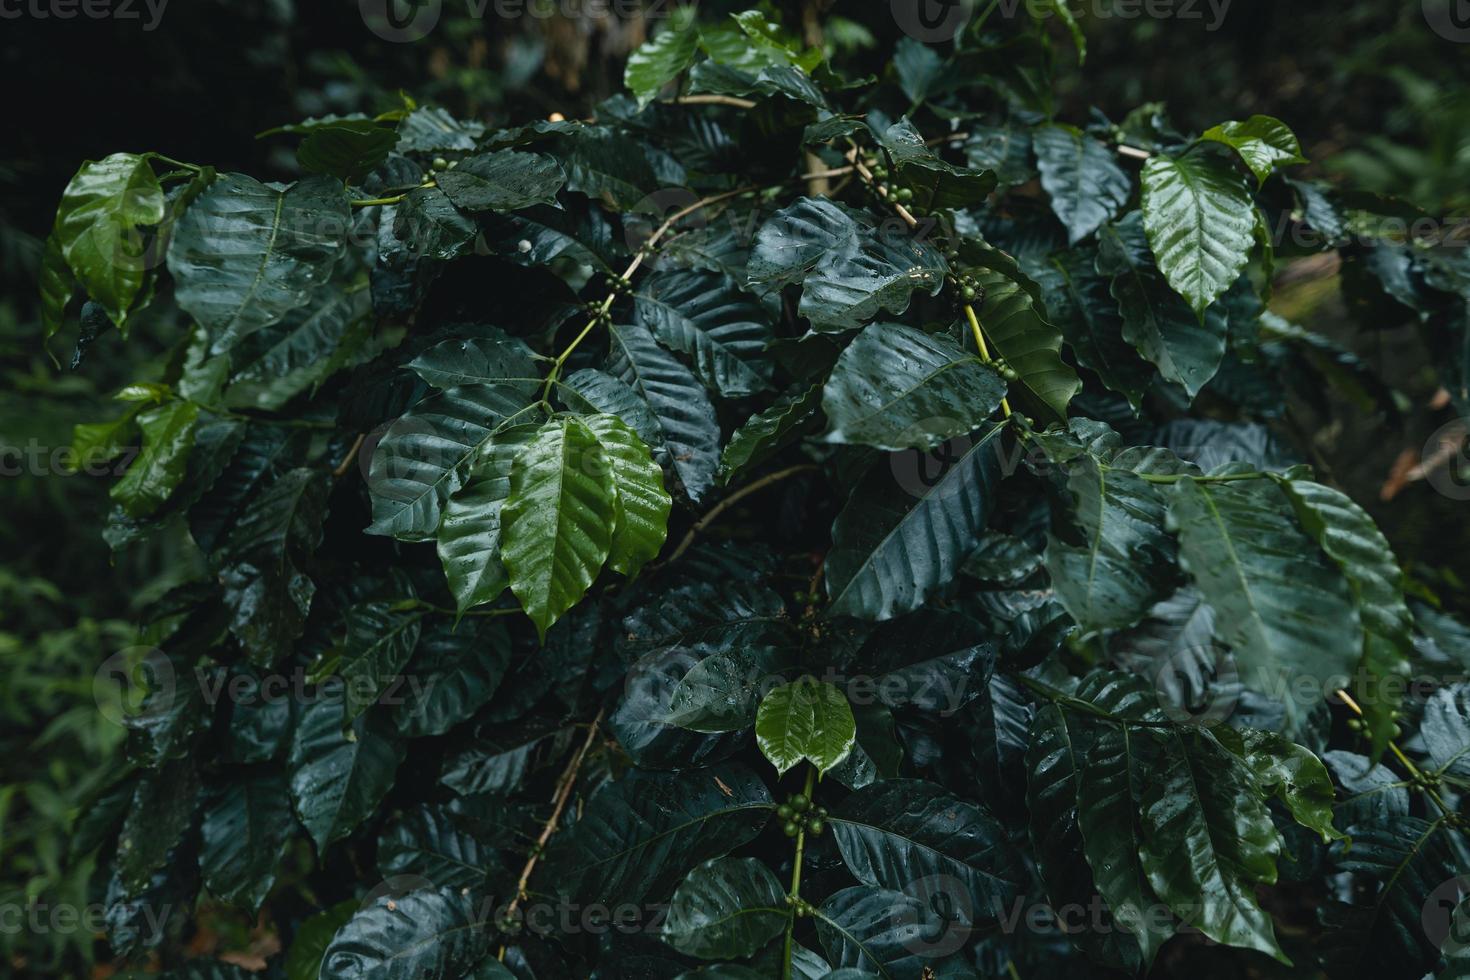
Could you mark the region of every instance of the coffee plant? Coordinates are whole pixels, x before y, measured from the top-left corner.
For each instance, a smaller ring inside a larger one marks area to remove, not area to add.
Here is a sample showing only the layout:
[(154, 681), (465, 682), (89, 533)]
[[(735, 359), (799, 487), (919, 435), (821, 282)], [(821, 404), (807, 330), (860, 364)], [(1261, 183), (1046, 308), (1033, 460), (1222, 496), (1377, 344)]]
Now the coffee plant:
[(125, 680), (126, 764), (75, 820), (72, 857), (96, 861), (108, 942), (117, 955), (193, 978), (250, 976), (242, 966), (187, 958), (200, 903), (237, 909), (279, 938), (268, 975), (305, 978), (909, 978), (1161, 975), (1403, 977), (1467, 975), (1464, 812), (1470, 760), (1470, 631), (1452, 617), (1456, 582), (1407, 576), (1365, 508), (1321, 477), (1291, 408), (1341, 397), (1367, 415), (1401, 408), (1370, 363), (1269, 308), (1277, 257), (1331, 256), (1363, 325), (1411, 316), (1453, 405), (1470, 412), (1470, 260), (1443, 226), (1399, 201), (1297, 178), (1303, 153), (1287, 124), (1261, 115), (1182, 133), (1155, 103), (1117, 120), (1056, 118), (1049, 76), (1067, 49), (1038, 22), (974, 25), (939, 47), (905, 38), (880, 77), (854, 77), (759, 10), (718, 21), (676, 16), (628, 62), (626, 88), (592, 117), (496, 128), (409, 101), (381, 115), (314, 118), (261, 135), (294, 143), (304, 178), (283, 185), (147, 151), (84, 163), (63, 193), (40, 282), (48, 341), (77, 293), (85, 297), (72, 368), (145, 318), (177, 338), (162, 373), (119, 390), (117, 413), (75, 430), (76, 459), (117, 465), (108, 545), (184, 542), (193, 558), (109, 670)]

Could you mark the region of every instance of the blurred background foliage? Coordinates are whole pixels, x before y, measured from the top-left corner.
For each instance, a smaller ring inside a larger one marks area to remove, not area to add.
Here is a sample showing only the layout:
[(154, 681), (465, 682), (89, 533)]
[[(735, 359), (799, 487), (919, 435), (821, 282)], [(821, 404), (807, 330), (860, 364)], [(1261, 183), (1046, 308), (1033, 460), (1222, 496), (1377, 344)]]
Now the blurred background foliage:
[[(144, 4), (137, 19), (8, 18), (0, 31), (0, 64), (9, 94), (0, 179), (0, 443), (6, 455), (0, 482), (0, 875), (0, 906), (89, 902), (88, 870), (66, 861), (67, 844), (95, 786), (113, 773), (123, 732), (96, 709), (93, 672), (111, 653), (140, 641), (130, 624), (136, 611), (186, 573), (169, 549), (115, 554), (101, 541), (110, 477), (63, 472), (52, 452), (69, 444), (72, 425), (105, 416), (102, 405), (121, 384), (156, 372), (171, 338), (136, 330), (125, 344), (114, 332), (96, 343), (82, 371), (57, 370), (39, 344), (34, 295), (39, 249), (62, 189), (80, 162), (118, 150), (149, 151), (283, 181), (299, 174), (289, 141), (254, 134), (307, 116), (393, 108), (402, 92), (494, 126), (551, 115), (586, 116), (621, 87), (622, 63), (674, 0), (445, 0), (437, 28), (416, 44), (386, 42), (365, 27), (358, 0), (175, 0), (150, 31)], [(1192, 19), (1107, 16), (1110, 0), (1074, 1), (1090, 50), (1080, 66), (1060, 20), (1048, 24), (1057, 63), (1058, 116), (1080, 123), (1095, 108), (1117, 122), (1136, 106), (1162, 101), (1183, 132), (1261, 112), (1285, 119), (1299, 134), (1314, 176), (1405, 199), (1434, 216), (1459, 217), (1470, 204), (1470, 48), (1431, 31), (1421, 4), (1360, 0), (1231, 0), (1218, 24), (1207, 1)], [(1321, 258), (1296, 262), (1283, 247), (1272, 308), (1346, 346), (1386, 378), (1395, 404), (1366, 407), (1336, 398), (1293, 408), (1296, 435), (1331, 478), (1374, 507), (1406, 567), (1446, 601), (1463, 605), (1469, 541), (1463, 506), (1408, 478), (1429, 434), (1452, 420), (1409, 327), (1409, 310), (1354, 310), (1343, 268)], [(767, 4), (789, 27), (826, 46), (850, 77), (883, 72), (901, 34), (886, 2), (792, 2)], [(0, 975), (107, 975), (86, 930), (0, 930)], [(222, 918), (198, 940), (251, 954), (251, 925)], [(79, 327), (73, 321), (54, 347), (64, 365)], [(750, 5), (706, 1), (702, 17)]]

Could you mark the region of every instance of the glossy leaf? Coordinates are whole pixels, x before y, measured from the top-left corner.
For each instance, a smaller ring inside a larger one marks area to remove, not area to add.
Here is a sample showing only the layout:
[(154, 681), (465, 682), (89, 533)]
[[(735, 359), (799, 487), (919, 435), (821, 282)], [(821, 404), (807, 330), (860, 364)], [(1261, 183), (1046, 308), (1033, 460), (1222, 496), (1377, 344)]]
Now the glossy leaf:
[(1221, 143), (1234, 149), (1261, 183), (1278, 167), (1308, 162), (1301, 154), (1300, 144), (1294, 133), (1281, 121), (1270, 116), (1254, 115), (1243, 121), (1231, 121), (1214, 126), (1201, 135), (1200, 140)]
[(1066, 541), (1055, 531), (1048, 537), (1046, 564), (1059, 600), (1084, 630), (1125, 628), (1136, 623), (1153, 604), (1171, 594), (1177, 555), (1174, 540), (1164, 529), (1166, 500), (1156, 487), (1125, 467), (1106, 465), (1087, 455), (1071, 463), (1066, 483), (1079, 542)]
[(720, 468), (721, 481), (727, 484), (737, 475), (766, 461), (788, 443), (800, 437), (802, 433), (814, 429), (822, 393), (821, 387), (813, 386), (798, 394), (782, 395), (768, 408), (752, 416), (733, 433), (722, 454)]
[(373, 521), (366, 533), (389, 535), (407, 540), (423, 540), (433, 535), (439, 526), (445, 501), (465, 484), (472, 466), (494, 434), (516, 418), (529, 422), (527, 415), (519, 415), (525, 400), (516, 386), (471, 384), (452, 388), (421, 401), (388, 428), (374, 451), (367, 480), (373, 503)]
[(610, 329), (612, 343), (607, 371), (633, 389), (647, 403), (659, 430), (661, 448), (667, 450), (670, 466), (691, 501), (698, 503), (712, 486), (719, 461), (720, 430), (709, 397), (692, 373), (658, 345), (646, 328), (638, 325), (614, 325)]
[(342, 254), (350, 218), (346, 194), (339, 180), (313, 176), (281, 191), (239, 174), (226, 174), (217, 179), (178, 220), (168, 251), (168, 268), (176, 282), (175, 293), (179, 306), (210, 332), (210, 353), (223, 353), (248, 334), (279, 321), (288, 313), (306, 304)]
[(1361, 670), (1367, 673), (1359, 691), (1372, 749), (1371, 756), (1376, 759), (1390, 741), (1403, 688), (1402, 681), (1409, 676), (1410, 633), (1412, 620), (1404, 598), (1401, 574), (1389, 543), (1367, 512), (1340, 491), (1304, 479), (1280, 480), (1303, 528), (1338, 566), (1346, 580), (1363, 628)]
[(325, 700), (304, 712), (293, 739), (288, 764), (292, 802), (298, 816), (321, 855), (331, 843), (349, 835), (374, 810), (391, 785), (405, 752), (404, 745), (375, 731), (369, 724), (371, 716), (362, 716), (345, 728), (345, 694), (339, 682), (333, 681), (321, 687)]
[(1047, 421), (1065, 419), (1070, 399), (1082, 388), (1075, 372), (1060, 356), (1062, 333), (1047, 320), (1034, 285), (1029, 289), (1014, 262), (990, 249), (979, 251), (961, 249), (962, 261), (988, 263), (971, 274), (976, 286), (983, 294), (975, 309), (980, 326), (992, 349), (1018, 376), (1010, 388), (1020, 407), (1037, 419)]
[(754, 298), (741, 292), (733, 281), (715, 272), (658, 272), (641, 284), (634, 303), (639, 319), (662, 344), (690, 356), (700, 379), (712, 389), (728, 397), (746, 396), (770, 387), (772, 371), (763, 353), (772, 336), (765, 314)]
[(347, 721), (355, 719), (375, 703), (386, 690), (400, 679), (400, 674), (417, 646), (422, 628), (423, 612), (399, 610), (390, 602), (372, 602), (355, 606), (346, 614), (347, 632), (345, 646), (337, 671), (345, 683)]
[(979, 427), (998, 406), (1005, 393), (1005, 383), (997, 373), (974, 356), (969, 355), (942, 335), (932, 335), (898, 324), (872, 323), (842, 352), (823, 389), (822, 406), (831, 426), (826, 439), (830, 442), (866, 445), (885, 450), (932, 449), (951, 438), (965, 435)]
[(416, 374), (437, 388), (448, 389), (467, 384), (499, 384), (518, 390), (528, 398), (535, 392), (541, 373), (536, 366), (533, 353), (523, 341), (491, 327), (489, 335), (441, 342), (418, 356), (409, 364)]
[(589, 426), (573, 417), (550, 421), (532, 436), (514, 462), (502, 515), (504, 523), (502, 555), (511, 588), (544, 640), (547, 629), (581, 598), (609, 556), (616, 523), (618, 498), (607, 453)]
[(689, 67), (698, 52), (699, 35), (692, 25), (675, 23), (652, 39), (644, 43), (629, 55), (624, 72), (624, 84), (636, 96), (640, 107), (650, 103), (661, 89)]
[(705, 959), (748, 958), (785, 928), (792, 915), (784, 890), (772, 872), (754, 858), (721, 857), (704, 863), (694, 869), (675, 892), (663, 927), (662, 939), (683, 953)]
[(377, 854), (379, 870), (388, 877), (412, 875), (424, 878), (441, 888), (479, 888), (491, 873), (500, 870), (501, 864), (493, 850), (456, 823), (454, 816), (442, 807), (429, 804), (412, 810), (388, 827), (378, 839)]
[(758, 230), (747, 269), (750, 285), (761, 293), (770, 293), (792, 283), (801, 283), (802, 295), (798, 311), (818, 330), (836, 331), (852, 329), (883, 311), (899, 315), (908, 308), (911, 295), (916, 289), (933, 295), (941, 288), (948, 266), (934, 247), (914, 236), (895, 218), (881, 226), (866, 213), (850, 210), (825, 199), (804, 198), (776, 214)]
[(555, 205), (557, 191), (565, 181), (565, 173), (554, 159), (544, 154), (499, 150), (463, 158), (454, 168), (445, 170), (436, 176), (437, 185), (455, 206), (469, 212), (492, 211), (512, 211), (538, 204)]
[(844, 694), (834, 686), (807, 677), (771, 690), (760, 703), (755, 722), (756, 741), (763, 755), (783, 774), (803, 760), (809, 761), (823, 774), (844, 760), (855, 744), (856, 729), (852, 711)]
[(912, 881), (953, 879), (961, 883), (966, 893), (957, 910), (967, 922), (982, 922), (1003, 917), (1011, 900), (1024, 889), (1025, 873), (1020, 858), (1008, 840), (1004, 827), (984, 808), (957, 798), (938, 785), (914, 779), (882, 779), (856, 791), (834, 810), (829, 821), (835, 841), (849, 870), (863, 883), (885, 889), (906, 890)]
[[(76, 279), (93, 300), (100, 303), (114, 323), (123, 324), (142, 287), (150, 265), (140, 227), (158, 224), (164, 220), (166, 203), (162, 189), (146, 157), (117, 152), (99, 161), (86, 163), (75, 173), (62, 195), (51, 239)], [(51, 310), (55, 311), (62, 271), (53, 259), (44, 267), (49, 274), (41, 282)], [(59, 318), (55, 312), (49, 314), (54, 324)]]
[(1109, 149), (1074, 127), (1049, 123), (1033, 131), (1032, 140), (1041, 176), (1042, 185), (1051, 199), (1052, 209), (1067, 230), (1069, 241), (1074, 244), (1096, 231), (1103, 223), (1113, 218), (1127, 201), (1131, 193), (1130, 181)]
[(205, 807), (201, 831), (200, 866), (204, 881), (212, 894), (224, 901), (253, 913), (259, 909), (276, 880), (277, 869), (290, 836), (296, 829), (285, 780), (278, 772), (233, 773), (231, 780)]
[(1218, 943), (1256, 950), (1288, 963), (1278, 944), (1269, 915), (1261, 909), (1254, 895), (1255, 884), (1275, 882), (1280, 842), (1268, 812), (1256, 793), (1244, 764), (1203, 732), (1168, 736), (1162, 763), (1144, 790), (1142, 864), (1155, 891), (1181, 919)]
[(1112, 277), (1111, 294), (1117, 302), (1123, 320), (1122, 335), (1169, 380), (1180, 384), (1191, 398), (1216, 374), (1226, 352), (1227, 328), (1225, 313), (1218, 302), (1208, 308), (1202, 322), (1196, 318), (1186, 302), (1169, 287), (1153, 263), (1140, 212), (1135, 212), (1102, 230), (1097, 270)]
[(480, 449), (472, 464), (466, 482), (445, 504), (437, 533), (437, 548), (449, 587), (461, 612), (496, 599), (510, 583), (501, 558), (503, 508), (510, 491), (510, 478), (515, 459), (538, 430), (532, 425), (513, 425), (492, 435)]
[(199, 415), (198, 405), (185, 401), (172, 401), (141, 413), (135, 418), (142, 437), (142, 447), (124, 475), (111, 489), (110, 494), (131, 517), (146, 517), (159, 510), (173, 494), (184, 478), (189, 455), (193, 447)]
[(473, 895), (462, 894), (459, 888), (421, 889), (395, 898), (377, 897), (337, 931), (322, 960), (320, 980), (449, 980), (463, 976), (485, 952), (490, 937)]
[(573, 830), (555, 841), (548, 856), (549, 880), (561, 893), (580, 901), (661, 901), (671, 895), (690, 870), (703, 861), (726, 854), (757, 835), (774, 809), (768, 789), (749, 770), (729, 765), (676, 774), (662, 774), (636, 771), (604, 786), (588, 801), (585, 812)]
[(1258, 690), (1284, 699), (1289, 715), (1306, 711), (1311, 705), (1299, 704), (1291, 686), (1308, 677), (1324, 695), (1334, 676), (1347, 677), (1359, 657), (1363, 641), (1358, 611), (1342, 573), (1297, 524), (1284, 494), (1273, 482), (1258, 480), (1230, 483), (1206, 483), (1186, 476), (1171, 488), (1167, 520), (1178, 535), (1180, 560), (1214, 610), (1239, 663), (1244, 682)]
[(1152, 252), (1169, 285), (1187, 301), (1198, 319), (1203, 319), (1206, 309), (1236, 281), (1249, 258), (1256, 223), (1255, 208), (1244, 180), (1223, 161), (1200, 152), (1175, 159), (1161, 155), (1150, 158), (1142, 173), (1142, 206), (1144, 226)]
[(282, 656), (303, 630), (317, 585), (301, 567), (321, 543), (330, 481), (327, 474), (302, 468), (286, 472), (248, 503), (225, 544), (220, 562), (221, 597), (230, 615), (230, 628), (253, 663), (266, 666)]
[(608, 567), (628, 577), (634, 576), (645, 563), (657, 556), (667, 535), (667, 523), (672, 504), (671, 498), (664, 489), (662, 472), (652, 459), (649, 449), (629, 427), (615, 415), (599, 414), (582, 418), (584, 422), (597, 438), (609, 467), (616, 499), (615, 520), (607, 561)]
[(881, 621), (920, 607), (932, 593), (954, 579), (985, 526), (1000, 477), (1000, 466), (996, 451), (996, 434), (973, 441), (960, 440), (950, 448), (951, 458), (944, 464), (913, 451), (880, 461), (856, 489), (832, 526), (833, 547), (826, 560), (826, 582), (833, 612)]

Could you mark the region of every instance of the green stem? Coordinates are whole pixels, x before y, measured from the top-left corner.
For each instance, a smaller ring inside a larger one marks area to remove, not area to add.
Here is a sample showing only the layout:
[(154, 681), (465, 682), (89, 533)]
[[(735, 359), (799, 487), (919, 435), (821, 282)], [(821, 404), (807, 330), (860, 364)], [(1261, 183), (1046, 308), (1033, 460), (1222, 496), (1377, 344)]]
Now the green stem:
[(1267, 478), (1270, 474), (1254, 471), (1241, 473), (1213, 475), (1167, 474), (1137, 473), (1137, 475), (1147, 482), (1159, 484), (1171, 484), (1179, 482), (1184, 479), (1190, 479), (1199, 482), (1233, 482), (1246, 480)]
[[(406, 198), (407, 192), (393, 196), (368, 199), (353, 199), (348, 203), (354, 207), (362, 207), (380, 205), (391, 205), (398, 204)], [(436, 180), (431, 179), (419, 185), (419, 188), (437, 187)]]
[[(981, 326), (971, 304), (967, 302), (963, 304), (963, 309), (973, 334), (981, 361), (987, 364), (993, 363)], [(1004, 417), (1008, 419), (1013, 415), (1007, 397), (1002, 397), (1000, 404)]]
[(582, 341), (588, 336), (598, 323), (607, 318), (611, 307), (617, 295), (616, 290), (607, 296), (599, 306), (590, 320), (571, 342), (555, 359), (548, 373), (541, 395), (541, 401), (547, 401), (552, 387), (558, 379), (561, 368)]
[[(795, 903), (800, 897), (800, 886), (803, 862), (805, 834), (805, 823), (802, 822), (797, 834), (791, 883), (788, 895), (792, 909), (785, 936), (783, 959), (783, 980), (790, 980), (792, 973), (792, 960), (796, 911)], [(815, 783), (816, 767), (808, 764), (803, 794), (809, 802), (809, 805), (814, 805), (813, 794)]]
[(179, 168), (188, 170), (195, 173), (201, 173), (204, 169), (201, 165), (186, 163), (158, 153), (153, 153), (152, 157)]

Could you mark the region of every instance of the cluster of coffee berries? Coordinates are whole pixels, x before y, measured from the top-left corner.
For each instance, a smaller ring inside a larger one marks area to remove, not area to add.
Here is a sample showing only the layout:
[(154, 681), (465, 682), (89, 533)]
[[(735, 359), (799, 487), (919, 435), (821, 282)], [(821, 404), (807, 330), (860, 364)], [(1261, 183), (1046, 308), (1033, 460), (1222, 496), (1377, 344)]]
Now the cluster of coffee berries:
[(880, 163), (871, 167), (871, 172), (874, 179), (873, 188), (880, 197), (902, 204), (906, 204), (912, 201), (914, 196), (912, 189), (908, 188), (895, 188), (888, 182), (889, 172), (888, 168)]
[(431, 172), (437, 173), (452, 169), (456, 167), (459, 161), (458, 160), (450, 161), (441, 156), (433, 159), (431, 163)]
[[(960, 295), (967, 304), (983, 298), (983, 289), (977, 283), (971, 275), (961, 273), (956, 278)], [(957, 254), (949, 257), (956, 258)]]
[(797, 918), (802, 918), (807, 917), (813, 914), (815, 910), (813, 906), (800, 897), (788, 895), (786, 899), (787, 904), (792, 907), (793, 912)]
[[(1356, 717), (1348, 719), (1347, 724), (1348, 729), (1354, 732), (1360, 733), (1364, 730), (1365, 725), (1362, 719)], [(1389, 738), (1395, 739), (1400, 738), (1403, 733), (1402, 727), (1395, 721)], [(1394, 710), (1391, 716), (1396, 719), (1400, 716), (1399, 710)]]
[(784, 821), (783, 830), (787, 837), (794, 837), (803, 830), (814, 835), (820, 835), (825, 828), (826, 807), (814, 806), (805, 795), (798, 793), (788, 798), (787, 802), (777, 808), (777, 816)]

